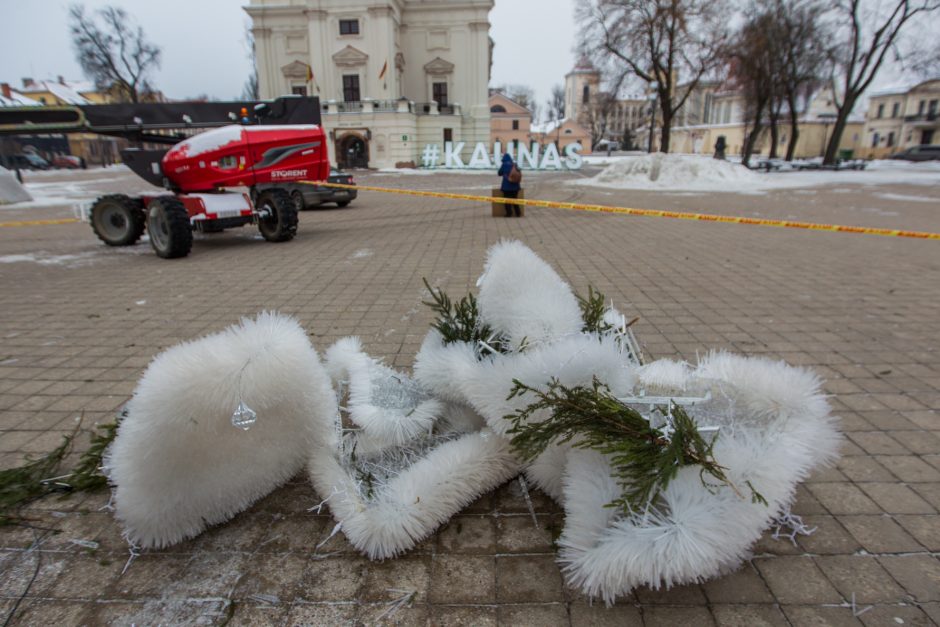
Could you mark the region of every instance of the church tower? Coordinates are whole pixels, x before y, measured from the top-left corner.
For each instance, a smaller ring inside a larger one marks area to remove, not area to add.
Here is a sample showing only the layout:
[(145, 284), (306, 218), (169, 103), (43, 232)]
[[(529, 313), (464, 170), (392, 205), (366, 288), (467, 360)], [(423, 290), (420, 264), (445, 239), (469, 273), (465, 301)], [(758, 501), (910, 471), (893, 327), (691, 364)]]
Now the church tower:
[(564, 116), (575, 121), (581, 122), (587, 107), (596, 100), (600, 89), (600, 74), (586, 56), (582, 56), (576, 65), (565, 77), (565, 109)]

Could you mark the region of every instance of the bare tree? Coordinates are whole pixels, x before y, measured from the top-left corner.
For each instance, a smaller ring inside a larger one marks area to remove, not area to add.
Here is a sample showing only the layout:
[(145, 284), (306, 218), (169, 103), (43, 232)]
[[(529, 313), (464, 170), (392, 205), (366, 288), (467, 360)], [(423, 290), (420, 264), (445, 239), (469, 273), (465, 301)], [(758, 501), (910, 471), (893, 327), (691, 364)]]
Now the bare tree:
[(916, 55), (912, 60), (910, 68), (914, 75), (922, 79), (928, 79), (935, 78), (940, 75), (940, 40), (934, 44), (933, 48)]
[(731, 70), (729, 82), (744, 94), (745, 108), (745, 139), (742, 149), (742, 162), (746, 167), (764, 129), (765, 115), (769, 117), (775, 97), (773, 74), (776, 54), (774, 40), (773, 17), (767, 12), (760, 9), (749, 17), (737, 34), (733, 43), (729, 48)]
[(565, 91), (563, 86), (559, 85), (552, 86), (550, 98), (546, 103), (546, 110), (549, 120), (562, 120), (565, 116)]
[(802, 104), (819, 85), (826, 65), (827, 51), (825, 41), (826, 31), (821, 19), (823, 9), (817, 0), (771, 0), (771, 2), (753, 2), (746, 12), (745, 20), (728, 50), (729, 64), (732, 69), (732, 84), (745, 94), (745, 125), (749, 130), (742, 152), (746, 164), (765, 129), (769, 131), (770, 139), (769, 158), (777, 158), (780, 142), (780, 128), (784, 114), (789, 118), (790, 134), (786, 156), (788, 160), (792, 159), (799, 136), (799, 118)]
[(838, 0), (832, 14), (836, 27), (835, 44), (832, 49), (833, 66), (832, 75), (834, 85), (838, 84), (840, 90), (833, 88), (833, 98), (837, 108), (835, 124), (825, 152), (824, 164), (835, 163), (838, 149), (848, 118), (862, 94), (869, 88), (890, 50), (899, 56), (898, 47), (906, 27), (918, 16), (924, 16), (940, 8), (940, 0), (892, 0), (883, 4), (869, 0)]
[(617, 90), (597, 92), (589, 105), (583, 110), (582, 121), (586, 124), (591, 135), (591, 150), (595, 148), (601, 140), (608, 139), (609, 122), (617, 104), (616, 96)]
[(632, 74), (653, 87), (656, 93), (662, 125), (661, 134), (661, 151), (668, 152), (672, 121), (700, 80), (716, 68), (728, 36), (728, 0), (581, 0), (575, 12), (582, 31), (580, 46), (607, 75), (622, 77)]
[(782, 56), (778, 61), (778, 80), (782, 98), (785, 102), (790, 125), (790, 134), (785, 158), (788, 162), (793, 158), (799, 135), (799, 100), (807, 100), (812, 93), (821, 86), (827, 58), (827, 41), (829, 34), (821, 18), (824, 12), (822, 5), (816, 0), (775, 0), (772, 8), (775, 24), (775, 35), (778, 41), (778, 51)]
[(111, 89), (120, 100), (139, 102), (142, 95), (153, 90), (147, 79), (149, 72), (159, 67), (161, 50), (146, 40), (142, 27), (134, 25), (129, 15), (120, 7), (106, 6), (95, 13), (102, 23), (93, 15), (86, 15), (83, 5), (72, 5), (69, 10), (70, 30), (77, 59), (86, 75), (93, 80), (99, 89)]
[(518, 104), (532, 110), (535, 103), (535, 92), (531, 87), (519, 84), (504, 84), (493, 89), (511, 99)]
[(248, 58), (251, 64), (250, 73), (244, 85), (242, 93), (242, 99), (247, 100), (257, 100), (260, 98), (259, 91), (259, 78), (257, 69), (256, 46), (250, 20), (246, 20), (245, 25), (245, 43), (248, 54)]
[(547, 118), (547, 122), (554, 123), (555, 138), (554, 143), (558, 146), (560, 139), (562, 122), (565, 117), (565, 89), (560, 85), (556, 85), (552, 87), (550, 98), (545, 102), (545, 110)]

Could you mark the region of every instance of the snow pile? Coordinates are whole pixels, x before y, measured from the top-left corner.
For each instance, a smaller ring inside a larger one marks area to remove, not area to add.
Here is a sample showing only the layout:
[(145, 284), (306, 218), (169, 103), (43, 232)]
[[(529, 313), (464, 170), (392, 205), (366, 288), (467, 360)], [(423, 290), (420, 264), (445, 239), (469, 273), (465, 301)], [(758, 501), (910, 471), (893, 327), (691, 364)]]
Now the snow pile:
[(656, 153), (622, 160), (612, 163), (596, 176), (583, 183), (620, 188), (664, 190), (669, 189), (697, 190), (726, 190), (730, 187), (734, 188), (760, 185), (760, 176), (740, 165), (707, 157)]
[(0, 167), (0, 204), (5, 204), (21, 202), (32, 200), (32, 197), (19, 182), (13, 173), (4, 168)]
[(898, 184), (936, 186), (940, 181), (940, 162), (925, 162), (915, 163), (897, 160), (879, 160), (867, 162), (865, 170), (786, 170), (770, 173), (749, 170), (737, 162), (717, 160), (704, 156), (655, 153), (651, 155), (613, 157), (607, 162), (594, 163), (606, 167), (596, 176), (571, 182), (571, 184), (620, 189), (654, 190), (669, 193), (707, 191), (744, 194), (761, 194), (771, 190), (829, 186), (843, 184), (872, 185), (887, 185)]

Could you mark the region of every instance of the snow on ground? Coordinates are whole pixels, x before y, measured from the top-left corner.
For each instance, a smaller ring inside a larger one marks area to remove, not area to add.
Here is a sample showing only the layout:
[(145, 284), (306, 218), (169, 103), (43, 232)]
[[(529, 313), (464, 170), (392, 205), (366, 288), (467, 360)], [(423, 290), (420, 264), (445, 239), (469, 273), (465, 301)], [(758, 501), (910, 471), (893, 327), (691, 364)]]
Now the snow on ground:
[(6, 264), (27, 262), (34, 263), (45, 266), (58, 265), (70, 267), (79, 267), (94, 262), (95, 253), (90, 252), (86, 253), (54, 255), (40, 251), (36, 253), (6, 255), (0, 257), (0, 263)]
[(71, 175), (75, 177), (89, 176), (93, 177), (103, 173), (114, 174), (131, 173), (130, 168), (123, 164), (117, 164), (109, 166), (90, 166), (86, 169), (59, 169), (53, 168), (45, 170), (22, 170), (24, 177), (30, 180), (36, 178), (40, 178)]
[(122, 257), (126, 255), (140, 255), (149, 254), (153, 251), (148, 244), (149, 240), (145, 235), (137, 245), (117, 248), (102, 245), (94, 250), (87, 251), (70, 254), (56, 254), (45, 251), (39, 251), (22, 254), (13, 254), (0, 256), (0, 264), (27, 263), (33, 263), (43, 266), (59, 266), (69, 268), (76, 268)]
[(103, 183), (111, 183), (126, 180), (118, 177), (110, 177), (85, 180), (74, 180), (50, 182), (26, 182), (23, 187), (32, 195), (32, 200), (1, 205), (0, 210), (21, 209), (66, 205), (92, 200), (106, 193), (100, 190), (99, 186)]
[(905, 202), (931, 202), (936, 203), (939, 199), (930, 197), (910, 195), (886, 193), (880, 193), (875, 196), (890, 200), (895, 200)]
[(940, 186), (940, 162), (915, 163), (896, 161), (874, 161), (864, 170), (817, 170), (789, 171), (768, 173), (750, 170), (739, 164), (703, 156), (664, 154), (645, 155), (616, 157), (596, 176), (570, 182), (571, 184), (623, 189), (635, 189), (669, 191), (718, 191), (732, 193), (753, 193), (765, 190), (812, 187), (841, 184), (879, 185), (884, 184), (907, 184)]
[(18, 202), (26, 202), (32, 200), (32, 197), (20, 183), (12, 172), (0, 166), (0, 204), (8, 204)]
[(708, 158), (656, 153), (619, 159), (607, 166), (594, 177), (577, 181), (572, 184), (619, 188), (700, 191), (733, 189), (741, 191), (758, 187), (759, 179), (756, 173), (742, 166), (725, 161)]

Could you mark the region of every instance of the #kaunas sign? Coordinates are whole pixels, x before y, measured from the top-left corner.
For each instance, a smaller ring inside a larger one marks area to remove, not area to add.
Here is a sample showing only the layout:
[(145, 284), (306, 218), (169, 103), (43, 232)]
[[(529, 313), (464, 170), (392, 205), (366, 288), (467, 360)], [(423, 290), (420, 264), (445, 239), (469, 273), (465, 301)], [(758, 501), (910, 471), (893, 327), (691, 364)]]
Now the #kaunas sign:
[[(482, 142), (477, 143), (469, 157), (469, 161), (464, 161), (466, 142), (445, 142), (442, 152), (440, 144), (427, 144), (422, 153), (422, 165), (426, 168), (490, 169), (499, 167), (504, 152), (500, 142), (493, 143), (492, 149)], [(509, 144), (505, 151), (512, 156), (521, 169), (544, 170), (580, 169), (583, 163), (581, 155), (582, 145), (575, 143), (567, 145), (561, 156), (554, 142), (543, 146), (534, 143), (529, 146), (518, 144), (518, 155), (514, 155), (515, 149), (514, 144)]]

